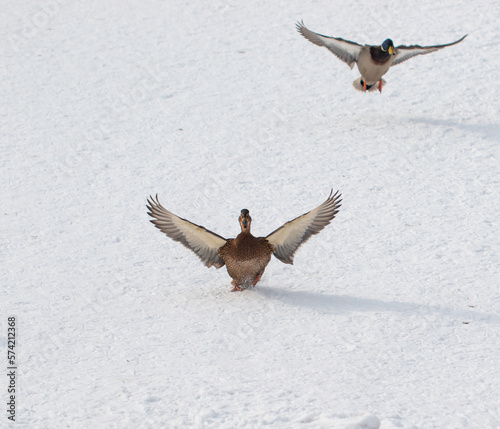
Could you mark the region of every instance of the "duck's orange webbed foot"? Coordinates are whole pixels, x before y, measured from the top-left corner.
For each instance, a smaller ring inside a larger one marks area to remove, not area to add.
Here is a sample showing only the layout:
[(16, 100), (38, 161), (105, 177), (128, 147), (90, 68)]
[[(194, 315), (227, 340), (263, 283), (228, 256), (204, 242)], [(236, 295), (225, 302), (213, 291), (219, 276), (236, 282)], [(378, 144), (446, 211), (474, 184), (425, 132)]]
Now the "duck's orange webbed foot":
[(255, 286), (260, 280), (262, 276), (262, 274), (259, 274), (256, 278), (253, 283), (254, 288)]
[(238, 291), (242, 291), (243, 289), (239, 287), (235, 281), (234, 279), (231, 283), (234, 287), (231, 291), (232, 292)]
[(383, 83), (382, 78), (379, 82), (378, 88), (380, 93), (382, 92)]

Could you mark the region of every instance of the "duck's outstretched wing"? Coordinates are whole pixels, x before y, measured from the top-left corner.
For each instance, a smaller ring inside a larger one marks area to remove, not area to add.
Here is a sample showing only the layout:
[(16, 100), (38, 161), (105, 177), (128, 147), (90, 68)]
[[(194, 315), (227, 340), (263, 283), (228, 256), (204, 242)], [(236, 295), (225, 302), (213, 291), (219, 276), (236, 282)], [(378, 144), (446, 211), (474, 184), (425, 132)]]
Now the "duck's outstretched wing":
[(274, 256), (284, 263), (293, 264), (294, 255), (299, 246), (308, 240), (312, 235), (317, 234), (326, 226), (328, 225), (338, 212), (341, 200), (341, 195), (338, 191), (333, 195), (333, 189), (327, 200), (318, 207), (286, 223), (266, 237), (269, 242), (274, 246)]
[(456, 41), (448, 44), (437, 45), (431, 46), (425, 46), (413, 45), (409, 46), (401, 45), (396, 47), (396, 53), (392, 66), (399, 64), (413, 57), (418, 55), (422, 55), (434, 52), (443, 48), (457, 44), (464, 40), (467, 35), (466, 35)]
[(147, 206), (149, 215), (155, 219), (150, 221), (170, 238), (181, 243), (197, 255), (207, 267), (215, 266), (217, 268), (224, 266), (224, 262), (218, 252), (219, 248), (223, 246), (227, 240), (203, 227), (181, 218), (172, 213), (163, 207), (157, 198), (149, 197)]
[(363, 46), (357, 43), (340, 38), (326, 36), (310, 31), (304, 24), (302, 21), (296, 23), (296, 27), (300, 34), (301, 34), (309, 41), (319, 46), (325, 47), (328, 49), (341, 60), (348, 64), (352, 70), (359, 57), (359, 56)]

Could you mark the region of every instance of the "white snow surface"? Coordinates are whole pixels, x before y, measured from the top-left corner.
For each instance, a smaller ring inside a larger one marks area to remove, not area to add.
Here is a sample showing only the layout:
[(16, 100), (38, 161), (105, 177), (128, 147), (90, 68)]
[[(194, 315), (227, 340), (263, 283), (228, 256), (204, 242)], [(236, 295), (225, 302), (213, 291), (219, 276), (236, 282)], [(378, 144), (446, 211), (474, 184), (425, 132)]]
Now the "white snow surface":
[[(500, 428), (499, 161), (500, 126), (499, 67), (500, 2), (489, 0), (397, 1), (357, 0), (342, 3), (322, 0), (256, 1), (149, 1), (3, 0), (0, 18), (1, 100), (0, 108), (2, 225), (0, 311), (1, 403), (7, 402), (7, 316), (17, 316), (18, 395), (16, 427), (39, 428), (440, 428)], [(226, 270), (206, 269), (192, 252), (155, 230), (146, 213), (146, 198), (157, 193), (164, 207), (225, 237), (239, 233), (237, 218), (242, 207), (251, 210), (254, 235), (265, 236), (285, 222), (323, 203), (332, 188), (343, 193), (343, 204), (334, 222), (298, 250), (293, 267), (273, 259), (256, 289), (233, 294)], [(374, 45), (390, 37), (396, 45), (449, 43), (468, 33), (463, 43), (398, 65), (388, 72), (383, 93), (358, 94), (350, 84), (360, 74), (299, 35), (293, 24), (301, 18), (312, 31)], [(9, 427), (6, 411), (1, 412), (0, 427)]]

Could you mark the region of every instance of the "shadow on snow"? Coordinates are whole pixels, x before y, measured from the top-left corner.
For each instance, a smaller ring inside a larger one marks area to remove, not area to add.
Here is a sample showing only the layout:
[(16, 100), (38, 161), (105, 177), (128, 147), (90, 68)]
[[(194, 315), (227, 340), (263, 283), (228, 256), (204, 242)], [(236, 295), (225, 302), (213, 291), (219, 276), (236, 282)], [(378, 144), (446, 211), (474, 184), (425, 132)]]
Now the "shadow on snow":
[(385, 301), (377, 299), (356, 297), (347, 295), (333, 295), (316, 292), (304, 291), (294, 291), (266, 286), (262, 286), (254, 289), (255, 292), (275, 301), (278, 301), (290, 306), (306, 308), (313, 310), (320, 313), (330, 314), (352, 312), (389, 312), (419, 314), (426, 314), (435, 313), (455, 318), (464, 323), (472, 321), (500, 324), (500, 316), (495, 314), (490, 314), (477, 311), (472, 309), (468, 310), (455, 309), (436, 305), (430, 305), (406, 302), (392, 301)]

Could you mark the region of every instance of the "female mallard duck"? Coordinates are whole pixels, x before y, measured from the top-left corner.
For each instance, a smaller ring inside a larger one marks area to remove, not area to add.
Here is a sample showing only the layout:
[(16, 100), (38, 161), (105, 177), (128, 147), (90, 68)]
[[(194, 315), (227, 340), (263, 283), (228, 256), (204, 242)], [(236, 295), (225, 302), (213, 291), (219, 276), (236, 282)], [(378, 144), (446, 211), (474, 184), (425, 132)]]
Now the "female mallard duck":
[(354, 88), (360, 91), (372, 91), (377, 90), (376, 83), (380, 92), (385, 81), (381, 78), (388, 71), (390, 67), (401, 63), (415, 56), (431, 53), (443, 48), (457, 44), (463, 40), (467, 35), (456, 41), (448, 44), (429, 46), (424, 46), (414, 45), (408, 46), (402, 45), (394, 47), (392, 40), (388, 39), (383, 42), (381, 46), (361, 45), (357, 43), (339, 38), (325, 36), (311, 31), (305, 27), (302, 21), (296, 24), (297, 30), (308, 40), (316, 45), (325, 47), (340, 59), (349, 65), (351, 70), (356, 62), (361, 76), (353, 82)]
[(228, 273), (232, 279), (233, 291), (240, 291), (256, 284), (260, 279), (271, 258), (272, 254), (281, 261), (288, 264), (293, 264), (294, 255), (300, 245), (309, 239), (311, 235), (318, 234), (335, 217), (341, 204), (341, 194), (332, 192), (326, 201), (318, 207), (286, 223), (266, 237), (254, 237), (250, 231), (252, 219), (247, 209), (242, 209), (239, 218), (241, 233), (234, 239), (226, 239), (212, 232), (201, 226), (179, 217), (167, 210), (160, 203), (157, 197), (148, 199), (148, 214), (155, 219), (150, 221), (170, 238), (181, 243), (195, 253), (207, 267), (213, 266), (220, 268), (226, 265)]

